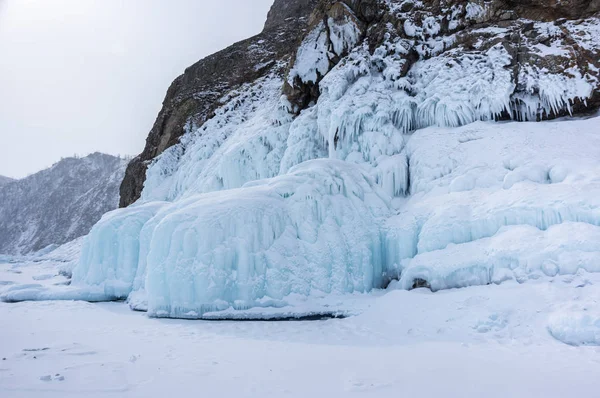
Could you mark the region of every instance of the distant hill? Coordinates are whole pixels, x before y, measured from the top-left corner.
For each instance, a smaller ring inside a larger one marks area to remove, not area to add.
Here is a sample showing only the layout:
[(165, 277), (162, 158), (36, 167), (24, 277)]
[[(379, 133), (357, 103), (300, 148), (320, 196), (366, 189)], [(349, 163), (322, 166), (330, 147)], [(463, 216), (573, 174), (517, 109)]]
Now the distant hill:
[(49, 168), (17, 181), (0, 176), (0, 254), (24, 254), (42, 249), (51, 244), (60, 245), (88, 233), (92, 226), (100, 219), (103, 214), (117, 207), (119, 198), (119, 186), (123, 178), (126, 160), (106, 154), (96, 153), (82, 158), (64, 158)]
[(11, 178), (3, 176), (0, 175), (0, 187), (1, 187), (15, 180)]

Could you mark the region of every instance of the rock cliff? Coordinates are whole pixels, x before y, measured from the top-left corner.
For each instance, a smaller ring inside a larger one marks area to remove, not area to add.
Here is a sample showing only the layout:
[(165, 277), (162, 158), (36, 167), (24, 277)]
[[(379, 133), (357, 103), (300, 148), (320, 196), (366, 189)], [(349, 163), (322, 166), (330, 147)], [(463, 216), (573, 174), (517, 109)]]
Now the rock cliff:
[(276, 0), (270, 11), (263, 31), (258, 35), (235, 44), (192, 65), (170, 85), (163, 106), (147, 139), (144, 151), (130, 162), (120, 189), (120, 206), (125, 207), (139, 199), (146, 176), (146, 170), (150, 161), (170, 147), (177, 143), (182, 135), (200, 127), (213, 116), (216, 108), (223, 105), (221, 100), (225, 94), (239, 87), (244, 83), (252, 82), (271, 73), (283, 75), (288, 63), (307, 24), (307, 20), (317, 1), (313, 0)]
[(148, 166), (158, 155), (179, 142), (184, 134), (199, 130), (230, 99), (227, 94), (271, 74), (286, 78), (281, 89), (288, 99), (290, 113), (294, 116), (315, 103), (324, 90), (321, 80), (334, 69), (345, 69), (356, 78), (377, 70), (383, 73), (387, 84), (397, 92), (393, 95), (406, 95), (401, 108), (395, 110), (397, 127), (404, 132), (431, 125), (457, 126), (477, 120), (502, 119), (539, 120), (591, 111), (600, 105), (600, 45), (599, 0), (531, 0), (525, 1), (503, 0), (319, 0), (276, 0), (270, 11), (262, 33), (206, 58), (187, 69), (169, 88), (160, 113), (148, 137), (144, 151), (129, 164), (120, 191), (122, 208), (140, 199)]

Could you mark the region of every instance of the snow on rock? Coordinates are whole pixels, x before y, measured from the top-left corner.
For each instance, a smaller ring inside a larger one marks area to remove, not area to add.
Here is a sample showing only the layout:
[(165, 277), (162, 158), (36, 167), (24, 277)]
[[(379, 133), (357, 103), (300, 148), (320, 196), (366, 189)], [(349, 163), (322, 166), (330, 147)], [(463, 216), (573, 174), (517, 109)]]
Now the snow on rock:
[(222, 106), (215, 111), (215, 116), (200, 128), (184, 136), (181, 143), (168, 149), (149, 166), (141, 201), (162, 200), (173, 201), (186, 195), (240, 187), (246, 182), (258, 179), (274, 177), (278, 174), (291, 119), (285, 99), (281, 98), (280, 89), (283, 81), (279, 78), (271, 75), (252, 84), (248, 84), (238, 90), (234, 90), (221, 99)]
[(302, 83), (318, 83), (320, 79), (328, 73), (336, 57), (340, 57), (350, 51), (359, 41), (361, 33), (360, 23), (351, 8), (343, 3), (335, 3), (328, 11), (323, 21), (319, 22), (306, 36), (298, 48), (293, 66), (288, 76), (288, 83), (292, 86), (296, 84), (296, 80)]
[(4, 185), (8, 184), (15, 181), (14, 179), (0, 175), (0, 187)]
[(316, 83), (320, 77), (325, 75), (329, 69), (329, 46), (330, 44), (325, 24), (321, 22), (308, 34), (300, 46), (297, 52), (295, 64), (289, 75), (289, 79), (292, 83), (295, 78), (299, 78), (302, 82), (309, 83), (309, 82)]

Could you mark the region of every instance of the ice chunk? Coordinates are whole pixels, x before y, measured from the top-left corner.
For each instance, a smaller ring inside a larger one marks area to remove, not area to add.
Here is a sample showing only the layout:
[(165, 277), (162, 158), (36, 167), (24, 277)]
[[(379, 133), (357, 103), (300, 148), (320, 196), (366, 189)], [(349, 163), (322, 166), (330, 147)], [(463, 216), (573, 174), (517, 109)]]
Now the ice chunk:
[(113, 299), (126, 298), (131, 291), (140, 258), (140, 234), (143, 226), (164, 206), (166, 202), (153, 202), (108, 212), (94, 227), (86, 239), (78, 266), (73, 271), (72, 287), (87, 286), (95, 286), (101, 288), (107, 296)]
[(419, 254), (413, 258), (402, 261), (400, 287), (404, 289), (411, 289), (416, 280), (425, 280), (432, 290), (438, 290), (496, 283), (500, 283), (508, 279), (524, 280), (537, 277), (542, 271), (545, 275), (560, 274), (575, 274), (581, 269), (591, 272), (600, 272), (600, 252), (596, 243), (600, 237), (600, 227), (582, 223), (564, 223), (550, 227), (546, 232), (530, 226), (516, 226), (504, 228), (497, 234), (490, 238), (481, 239), (458, 245), (451, 245), (442, 250), (433, 251)]
[(559, 312), (552, 315), (549, 320), (548, 329), (552, 336), (563, 343), (575, 346), (584, 346), (589, 345), (600, 346), (600, 312), (591, 310), (593, 311), (569, 311)]
[(102, 287), (84, 286), (80, 287), (62, 286), (54, 286), (50, 287), (39, 285), (15, 285), (3, 292), (0, 296), (0, 301), (11, 303), (26, 301), (68, 300), (72, 300), (94, 302), (102, 302), (115, 300), (114, 296), (106, 293)]

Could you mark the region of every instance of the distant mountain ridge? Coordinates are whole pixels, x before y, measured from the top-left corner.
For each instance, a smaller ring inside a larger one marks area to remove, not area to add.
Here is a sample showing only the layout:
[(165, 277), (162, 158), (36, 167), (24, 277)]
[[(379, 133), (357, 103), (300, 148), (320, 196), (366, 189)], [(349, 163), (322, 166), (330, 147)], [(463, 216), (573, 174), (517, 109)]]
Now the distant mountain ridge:
[(94, 153), (82, 158), (64, 158), (49, 168), (19, 180), (14, 180), (4, 177), (0, 178), (0, 254), (24, 254), (42, 249), (51, 244), (60, 245), (88, 233), (91, 227), (100, 219), (103, 214), (117, 207), (119, 198), (119, 186), (122, 180), (127, 160), (117, 157), (99, 153)]
[(16, 181), (13, 179), (8, 177), (2, 176), (0, 174), (0, 187), (1, 187), (11, 182)]

